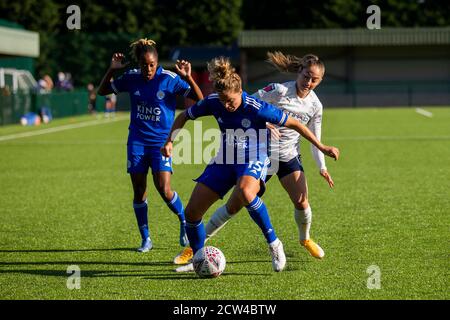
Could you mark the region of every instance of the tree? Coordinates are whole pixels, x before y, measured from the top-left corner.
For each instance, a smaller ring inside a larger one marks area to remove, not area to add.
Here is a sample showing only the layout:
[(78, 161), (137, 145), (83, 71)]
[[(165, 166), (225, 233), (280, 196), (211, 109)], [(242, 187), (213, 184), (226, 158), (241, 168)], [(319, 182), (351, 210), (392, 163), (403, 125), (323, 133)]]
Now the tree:
[(72, 0), (24, 0), (22, 1), (0, 1), (0, 12), (2, 18), (21, 24), (27, 29), (40, 32), (40, 54), (36, 64), (38, 73), (50, 73), (54, 78), (59, 70), (71, 72), (77, 85), (83, 85), (91, 81), (98, 82), (107, 66), (112, 53), (116, 51), (128, 52), (130, 41), (143, 37), (147, 37), (155, 40), (161, 57), (166, 57), (172, 47), (182, 45), (230, 45), (236, 42), (239, 32), (244, 29), (364, 28), (367, 20), (366, 8), (373, 3), (381, 8), (381, 27), (407, 27), (450, 26), (450, 3), (446, 0), (306, 0), (285, 0), (277, 2), (266, 0), (128, 0), (78, 0), (77, 4), (81, 10), (81, 30), (67, 30), (66, 21), (69, 16), (65, 9), (72, 4)]
[(38, 31), (40, 35), (40, 54), (36, 65), (38, 73), (50, 73), (54, 78), (58, 71), (71, 72), (77, 85), (82, 85), (94, 81), (99, 81), (109, 62), (111, 55), (117, 51), (128, 53), (130, 42), (144, 36), (155, 40), (161, 57), (165, 57), (173, 46), (182, 45), (215, 44), (229, 45), (235, 42), (243, 24), (240, 19), (241, 0), (198, 0), (194, 2), (190, 0), (120, 0), (100, 1), (78, 0), (77, 4), (81, 10), (81, 30), (67, 30), (66, 21), (70, 15), (65, 12), (72, 1), (41, 0), (26, 0), (16, 2), (10, 1), (0, 3), (2, 17), (22, 25), (29, 30)]
[(179, 45), (200, 45), (205, 44), (230, 45), (235, 42), (240, 31), (242, 30), (243, 24), (240, 18), (241, 0), (199, 0), (195, 1), (187, 0), (168, 0), (166, 1), (158, 1), (158, 12), (165, 17), (163, 42), (170, 46)]
[(241, 17), (244, 22), (244, 29), (309, 29), (314, 28), (318, 29), (327, 28), (365, 28), (367, 16), (366, 10), (369, 5), (378, 5), (381, 10), (381, 27), (419, 27), (450, 26), (450, 3), (446, 0), (329, 0), (318, 1), (312, 0), (301, 1), (291, 0), (285, 0), (278, 3), (267, 0), (244, 0)]

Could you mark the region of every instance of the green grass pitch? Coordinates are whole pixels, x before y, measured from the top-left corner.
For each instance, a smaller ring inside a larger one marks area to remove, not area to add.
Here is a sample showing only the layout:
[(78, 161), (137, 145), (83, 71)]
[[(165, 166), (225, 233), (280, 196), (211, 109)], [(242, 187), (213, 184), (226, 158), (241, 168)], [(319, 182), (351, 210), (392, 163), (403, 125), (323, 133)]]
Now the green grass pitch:
[[(419, 114), (412, 108), (387, 109), (327, 109), (324, 116), (323, 142), (340, 147), (341, 159), (336, 162), (327, 159), (328, 168), (337, 186), (331, 191), (312, 160), (309, 143), (303, 142), (303, 156), (313, 212), (312, 236), (325, 249), (326, 257), (320, 261), (311, 258), (298, 242), (292, 204), (276, 178), (270, 181), (264, 199), (278, 235), (283, 242), (288, 260), (286, 269), (281, 273), (273, 273), (267, 246), (261, 233), (245, 211), (241, 211), (210, 243), (223, 251), (227, 259), (227, 266), (223, 275), (215, 279), (200, 279), (194, 273), (178, 274), (174, 272), (173, 258), (180, 250), (178, 243), (178, 222), (149, 183), (149, 221), (154, 249), (145, 255), (134, 252), (140, 241), (132, 207), (132, 189), (126, 170), (127, 115), (121, 115), (119, 121), (100, 120), (95, 125), (21, 138), (1, 139), (26, 132), (94, 120), (88, 116), (53, 121), (51, 125), (31, 129), (14, 126), (0, 127), (0, 299), (148, 299), (155, 300), (178, 299), (281, 299), (292, 300), (315, 299), (450, 299), (449, 281), (450, 151), (450, 108), (425, 108), (434, 114), (431, 118)], [(193, 179), (205, 169), (203, 165), (176, 165), (172, 183), (186, 205), (194, 185)], [(81, 288), (69, 290), (67, 267), (77, 265), (81, 272)], [(369, 267), (378, 266), (381, 273), (380, 289), (368, 289)], [(217, 126), (212, 118), (204, 118), (203, 128)], [(216, 207), (224, 202), (219, 201), (205, 216), (206, 222)]]

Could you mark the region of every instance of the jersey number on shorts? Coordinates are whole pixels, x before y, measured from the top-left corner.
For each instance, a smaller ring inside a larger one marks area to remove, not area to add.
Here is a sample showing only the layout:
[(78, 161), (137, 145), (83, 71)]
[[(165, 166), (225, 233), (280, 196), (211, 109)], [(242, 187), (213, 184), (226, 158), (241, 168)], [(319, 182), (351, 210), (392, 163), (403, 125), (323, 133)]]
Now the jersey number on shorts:
[(250, 172), (256, 175), (260, 172), (261, 172), (262, 168), (262, 162), (260, 161), (250, 161), (249, 164), (248, 168), (252, 169), (250, 171)]

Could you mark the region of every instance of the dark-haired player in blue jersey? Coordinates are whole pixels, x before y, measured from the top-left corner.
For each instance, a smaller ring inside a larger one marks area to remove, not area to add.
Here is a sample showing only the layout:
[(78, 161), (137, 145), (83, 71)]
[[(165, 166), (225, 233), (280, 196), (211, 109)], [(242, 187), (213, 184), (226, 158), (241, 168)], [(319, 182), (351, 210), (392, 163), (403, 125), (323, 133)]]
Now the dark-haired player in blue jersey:
[(203, 98), (201, 91), (191, 76), (191, 67), (188, 61), (177, 61), (176, 70), (185, 80), (175, 73), (164, 69), (158, 65), (158, 54), (153, 40), (141, 39), (130, 44), (133, 59), (139, 64), (139, 69), (131, 69), (112, 82), (111, 78), (116, 70), (123, 68), (129, 64), (124, 62), (124, 55), (120, 53), (115, 53), (112, 58), (111, 64), (99, 87), (98, 93), (103, 96), (111, 93), (128, 92), (130, 97), (131, 105), (131, 111), (127, 149), (127, 171), (130, 175), (133, 187), (134, 195), (133, 206), (142, 240), (138, 252), (148, 252), (153, 246), (148, 229), (147, 182), (147, 177), (149, 166), (152, 171), (154, 184), (159, 193), (170, 209), (177, 215), (180, 222), (180, 245), (186, 246), (188, 242), (185, 230), (185, 220), (183, 204), (177, 193), (171, 189), (170, 180), (172, 169), (172, 157), (161, 156), (160, 149), (168, 135), (174, 119), (176, 104), (176, 96), (181, 95), (197, 101)]
[(325, 154), (337, 159), (340, 151), (336, 148), (325, 146), (317, 139), (309, 129), (274, 106), (248, 95), (242, 91), (241, 79), (232, 66), (227, 58), (221, 57), (211, 60), (208, 64), (208, 68), (213, 85), (216, 92), (194, 105), (176, 118), (166, 142), (161, 151), (164, 156), (171, 156), (176, 130), (183, 127), (187, 120), (209, 115), (213, 115), (216, 119), (222, 133), (222, 143), (220, 151), (198, 179), (186, 209), (186, 231), (194, 254), (204, 246), (205, 236), (205, 229), (202, 221), (202, 217), (211, 205), (226, 194), (234, 185), (235, 187), (228, 203), (234, 206), (246, 206), (251, 217), (261, 229), (267, 241), (272, 258), (272, 268), (278, 272), (284, 269), (286, 261), (282, 243), (278, 238), (271, 223), (266, 206), (258, 195), (266, 174), (269, 162), (267, 151), (266, 122), (288, 127), (294, 129), (311, 142)]

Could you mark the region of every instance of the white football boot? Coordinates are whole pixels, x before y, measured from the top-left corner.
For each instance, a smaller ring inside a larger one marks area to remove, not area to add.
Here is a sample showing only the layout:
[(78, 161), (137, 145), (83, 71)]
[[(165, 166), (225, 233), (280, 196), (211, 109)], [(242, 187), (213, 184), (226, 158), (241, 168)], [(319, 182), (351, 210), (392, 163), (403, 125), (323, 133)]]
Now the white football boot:
[(276, 240), (269, 244), (269, 248), (272, 258), (272, 264), (273, 270), (277, 272), (281, 272), (284, 268), (286, 264), (286, 257), (284, 251), (282, 242), (277, 238)]
[(147, 239), (143, 239), (141, 245), (142, 246), (138, 248), (137, 251), (143, 253), (147, 252), (153, 248), (153, 245), (151, 240), (149, 236)]
[(187, 264), (176, 268), (175, 271), (176, 272), (193, 272), (194, 270), (193, 264), (192, 262)]

